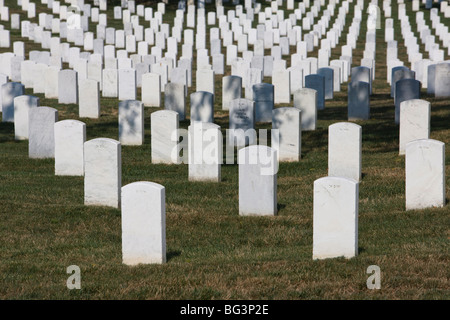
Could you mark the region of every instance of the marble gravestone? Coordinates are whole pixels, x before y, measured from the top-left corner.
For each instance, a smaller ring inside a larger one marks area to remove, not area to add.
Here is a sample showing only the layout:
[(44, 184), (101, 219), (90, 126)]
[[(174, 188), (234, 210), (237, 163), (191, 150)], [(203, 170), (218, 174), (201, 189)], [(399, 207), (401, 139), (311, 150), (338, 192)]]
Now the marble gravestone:
[(449, 98), (450, 96), (450, 63), (446, 62), (448, 63), (441, 63), (436, 65), (435, 78), (435, 89), (434, 91), (435, 97), (442, 98)]
[(339, 122), (329, 126), (328, 139), (328, 176), (349, 178), (359, 182), (361, 178), (361, 158), (362, 136), (362, 127), (356, 124), (347, 122)]
[(316, 74), (310, 74), (305, 77), (305, 88), (308, 88), (316, 90), (317, 94), (317, 110), (323, 110), (325, 107), (325, 79), (323, 76)]
[(317, 91), (313, 89), (307, 88), (303, 88), (294, 92), (294, 107), (301, 111), (301, 127), (302, 131), (308, 131), (316, 129), (317, 117)]
[(427, 77), (427, 93), (430, 94), (435, 94), (435, 90), (436, 82), (435, 83), (436, 77), (436, 72), (437, 64), (434, 63), (430, 63), (427, 67), (427, 73), (426, 71)]
[(197, 121), (192, 121), (188, 129), (189, 134), (188, 139), (188, 143), (189, 161), (188, 165), (189, 181), (197, 181), (220, 182), (221, 180), (222, 148), (222, 135), (219, 126), (213, 123)]
[(369, 84), (370, 92), (371, 95), (372, 91), (372, 84), (371, 69), (367, 67), (361, 66), (357, 66), (359, 67), (353, 67), (351, 70), (351, 82), (365, 82)]
[(56, 109), (48, 107), (38, 107), (34, 108), (30, 108), (28, 112), (28, 118), (29, 122), (28, 126), (29, 132), (29, 158), (54, 158), (55, 154), (55, 146), (54, 125), (57, 120), (58, 122), (58, 112)]
[(46, 69), (44, 76), (45, 78), (45, 98), (50, 99), (58, 99), (58, 92), (59, 86), (58, 79), (60, 68), (55, 66), (51, 66)]
[(392, 69), (391, 91), (391, 97), (395, 98), (396, 89), (396, 84), (399, 80), (408, 79), (415, 79), (415, 72), (405, 67), (402, 66), (398, 67)]
[(77, 120), (63, 120), (55, 123), (54, 127), (55, 147), (55, 175), (84, 176), (84, 143), (86, 140), (86, 124)]
[(234, 76), (232, 75), (230, 76), (226, 76), (222, 78), (222, 110), (229, 110), (230, 104), (231, 101), (237, 99), (241, 98), (242, 94), (242, 78), (238, 76)]
[(104, 97), (117, 98), (118, 96), (118, 73), (117, 69), (109, 68), (104, 68), (102, 74), (102, 80), (103, 84), (102, 91), (102, 96)]
[(334, 71), (332, 68), (324, 67), (317, 70), (317, 74), (323, 76), (324, 78), (324, 85), (325, 83), (324, 89), (325, 97), (324, 95), (325, 100), (333, 99), (334, 93)]
[(246, 99), (235, 99), (230, 102), (229, 113), (229, 119), (228, 142), (229, 145), (235, 145), (239, 148), (250, 144), (251, 145), (257, 143), (256, 131), (254, 130), (255, 126), (255, 105), (254, 101)]
[(253, 85), (257, 84), (262, 82), (263, 74), (261, 69), (255, 68), (249, 68), (246, 70), (245, 79), (246, 83), (245, 84), (245, 98), (248, 99), (252, 99), (253, 93), (252, 89)]
[(84, 167), (85, 171), (84, 178), (84, 205), (107, 206), (120, 209), (121, 168), (121, 146), (120, 142), (113, 139), (105, 138), (97, 138), (84, 142)]
[(58, 79), (58, 103), (63, 104), (78, 104), (78, 73), (73, 70), (66, 69), (59, 72)]
[(253, 101), (255, 101), (255, 122), (272, 122), (272, 111), (274, 107), (274, 87), (272, 84), (264, 83), (253, 85)]
[(14, 120), (15, 140), (25, 140), (29, 138), (29, 126), (28, 113), (31, 108), (39, 107), (40, 101), (38, 97), (27, 95), (22, 95), (14, 98)]
[(165, 88), (164, 97), (164, 106), (165, 110), (171, 110), (179, 113), (179, 121), (184, 121), (186, 117), (186, 112), (185, 89), (185, 85), (177, 83), (171, 83), (166, 84)]
[[(2, 112), (2, 92), (1, 88), (4, 84), (8, 83), (9, 79), (8, 75), (4, 74), (0, 72), (0, 112)], [(0, 58), (1, 60), (1, 56), (0, 54)], [(33, 63), (34, 65), (34, 62), (30, 62)], [(23, 81), (22, 82), (23, 84)]]
[(169, 110), (159, 110), (151, 114), (151, 157), (152, 163), (162, 163), (169, 164), (174, 163), (176, 164), (180, 163), (178, 157), (179, 150), (178, 145), (178, 139), (179, 135), (178, 131), (179, 121), (179, 116), (178, 112)]
[(142, 101), (144, 104), (144, 106), (157, 107), (161, 107), (161, 75), (156, 73), (147, 73), (142, 76), (142, 87), (141, 89)]
[(400, 105), (400, 122), (399, 145), (399, 154), (404, 156), (406, 145), (410, 142), (419, 139), (429, 139), (430, 135), (430, 123), (431, 105), (428, 101), (419, 99), (410, 99), (412, 100), (403, 101)]
[(79, 91), (78, 95), (79, 99), (79, 117), (83, 119), (83, 117), (96, 119), (100, 117), (100, 93), (99, 82), (94, 80), (88, 79), (82, 79), (79, 83)]
[(213, 70), (211, 70), (203, 68), (204, 69), (198, 69), (196, 73), (196, 91), (199, 92), (204, 91), (202, 92), (207, 92), (211, 93), (214, 97), (215, 90), (214, 83), (214, 78), (215, 74)]
[(24, 91), (25, 91), (24, 87), (21, 83), (15, 82), (7, 82), (1, 86), (1, 94), (2, 118), (2, 122), (15, 122), (14, 111), (14, 100), (16, 97), (24, 95)]
[(136, 70), (132, 69), (118, 69), (118, 83), (119, 87), (118, 94), (118, 100), (136, 100), (137, 90), (136, 74)]
[(348, 84), (348, 121), (361, 120), (368, 120), (370, 117), (370, 87), (369, 83), (362, 81), (353, 82), (353, 81)]
[(213, 100), (214, 95), (212, 93), (204, 91), (198, 91), (190, 95), (190, 121), (212, 122), (214, 121), (214, 98)]
[(261, 145), (254, 145), (240, 149), (238, 154), (239, 176), (239, 215), (246, 216), (252, 215), (263, 216), (274, 216), (277, 212), (277, 173), (278, 169), (277, 152), (273, 149), (269, 147)]
[(286, 70), (274, 70), (272, 74), (272, 83), (274, 86), (274, 103), (291, 103), (290, 80), (290, 72)]
[(286, 161), (299, 161), (301, 157), (301, 112), (299, 109), (291, 107), (284, 107), (280, 108), (273, 109), (272, 128), (271, 132), (272, 136), (271, 143), (272, 141), (272, 146), (277, 152), (279, 162)]
[(420, 91), (421, 85), (418, 80), (410, 79), (404, 79), (396, 82), (395, 95), (394, 101), (395, 103), (395, 123), (399, 124), (400, 118), (400, 104), (404, 101), (415, 99), (420, 99)]
[(45, 79), (40, 79), (45, 75), (47, 68), (48, 70), (48, 65), (47, 65), (43, 63), (38, 63), (35, 65), (33, 70), (34, 72), (33, 79), (34, 77), (33, 86), (33, 93), (35, 94), (40, 93), (44, 93), (45, 95)]
[(431, 139), (420, 139), (409, 142), (406, 146), (405, 164), (406, 180), (406, 186), (405, 190), (406, 198), (406, 210), (421, 209), (435, 207), (443, 207), (445, 204), (445, 188), (446, 184), (445, 179), (445, 145), (443, 142)]
[(140, 181), (131, 183), (121, 188), (121, 214), (122, 236), (122, 260), (124, 264), (132, 266), (140, 264), (161, 264), (166, 262), (166, 221), (165, 198), (165, 190), (164, 186), (152, 182)]
[(348, 259), (354, 257), (358, 254), (358, 211), (359, 183), (352, 179), (341, 177), (324, 177), (314, 181), (313, 218), (313, 260), (322, 259), (344, 257)]
[(134, 145), (132, 146), (142, 145), (144, 141), (144, 109), (142, 101), (132, 100), (125, 100), (119, 102), (118, 122), (119, 128), (119, 140), (122, 145)]

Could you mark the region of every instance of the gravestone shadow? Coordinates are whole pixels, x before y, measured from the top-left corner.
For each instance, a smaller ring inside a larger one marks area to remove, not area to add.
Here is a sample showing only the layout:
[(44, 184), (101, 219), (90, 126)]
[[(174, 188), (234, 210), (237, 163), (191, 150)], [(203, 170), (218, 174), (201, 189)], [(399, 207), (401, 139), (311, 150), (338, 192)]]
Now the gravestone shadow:
[(172, 259), (177, 257), (181, 255), (181, 251), (179, 250), (169, 250), (166, 254), (166, 259), (168, 263), (171, 259)]

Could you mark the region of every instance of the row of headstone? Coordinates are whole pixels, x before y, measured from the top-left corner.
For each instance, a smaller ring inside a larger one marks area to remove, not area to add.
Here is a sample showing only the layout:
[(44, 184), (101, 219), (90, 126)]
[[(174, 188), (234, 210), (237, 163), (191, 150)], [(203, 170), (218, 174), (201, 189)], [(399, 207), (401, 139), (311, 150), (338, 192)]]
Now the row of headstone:
[[(420, 35), (420, 40), (425, 46), (425, 51), (429, 54), (429, 59), (424, 59), (423, 54), (419, 52), (419, 45), (416, 38), (413, 33), (406, 14), (405, 4), (399, 4), (399, 18), (401, 22), (401, 30), (407, 49), (408, 59), (411, 64), (412, 71), (416, 80), (420, 81), (423, 87), (427, 89), (427, 93), (433, 94), (437, 97), (448, 97), (450, 94), (448, 87), (449, 76), (446, 68), (448, 63), (442, 62), (444, 58), (445, 53), (436, 42), (436, 37), (431, 34), (431, 30), (425, 21), (423, 11), (416, 12), (416, 17), (417, 29)], [(391, 80), (392, 71), (394, 68), (403, 66), (403, 63), (397, 59), (397, 43), (393, 37), (393, 19), (386, 19), (386, 28), (385, 39), (388, 43), (387, 55), (388, 71), (388, 82), (391, 83), (391, 96), (395, 95), (395, 81)], [(444, 46), (448, 48), (448, 43), (447, 39), (450, 39), (450, 35), (447, 28), (441, 23), (436, 7), (430, 10), (430, 18), (432, 22), (432, 26), (440, 40), (444, 42)], [(436, 81), (436, 73), (435, 71), (437, 66), (443, 71), (438, 76), (440, 81)], [(440, 85), (438, 93), (435, 92), (436, 84)], [(401, 75), (406, 77), (408, 75)]]
[[(96, 117), (99, 112), (99, 110), (98, 109), (94, 107), (92, 111), (93, 116), (91, 117)], [(135, 97), (132, 93), (131, 96), (123, 97), (121, 98), (126, 98), (131, 99), (135, 98)], [(113, 82), (113, 85), (111, 86), (113, 89), (111, 90), (112, 92), (117, 91), (114, 88), (115, 87), (116, 87)], [(279, 87), (283, 88), (283, 86), (281, 85), (277, 85), (277, 87)], [(80, 106), (80, 114), (84, 114), (82, 113), (81, 112), (82, 108)], [(112, 76), (113, 79), (116, 77)], [(274, 95), (277, 97), (278, 97), (278, 95)], [(329, 87), (328, 85), (327, 87)], [(92, 90), (94, 90), (93, 88)], [(143, 91), (145, 91), (144, 89)], [(75, 100), (74, 98), (73, 100)], [(101, 86), (101, 83), (100, 84)], [(95, 86), (94, 87), (95, 89)], [(185, 89), (186, 91), (186, 88)], [(277, 91), (278, 93), (278, 90)], [(83, 104), (84, 106), (84, 103)]]
[[(263, 187), (272, 186), (274, 181), (275, 181), (275, 187), (273, 188), (269, 188), (263, 189), (264, 194), (268, 194), (269, 196), (268, 198), (273, 200), (268, 201), (268, 203), (264, 205), (264, 209), (258, 210), (260, 209), (251, 209), (247, 211), (245, 211), (245, 201), (246, 197), (244, 195), (243, 200), (243, 206), (242, 206), (244, 209), (241, 211), (241, 205), (240, 206), (240, 212), (243, 214), (254, 214), (258, 213), (254, 211), (259, 211), (263, 212), (266, 208), (271, 208), (270, 211), (266, 211), (269, 212), (276, 212), (276, 175), (274, 178), (274, 174), (270, 175), (267, 176), (271, 176), (271, 179), (267, 178), (268, 183), (265, 183), (261, 184)], [(284, 131), (290, 135), (292, 132), (287, 131), (289, 130), (284, 130), (283, 125), (284, 125), (283, 121), (278, 120), (281, 118), (286, 114), (288, 114), (292, 112), (295, 112), (295, 120), (294, 118), (295, 125), (292, 127), (298, 127), (298, 132), (300, 132), (300, 122), (301, 124), (300, 115), (300, 111), (292, 108), (280, 108), (272, 110), (272, 119), (273, 128), (280, 130), (282, 132)], [(278, 161), (274, 160), (281, 156), (278, 154), (276, 154), (274, 150), (264, 150), (267, 151), (265, 152), (270, 154), (271, 161), (270, 161), (272, 164), (277, 162)], [(112, 163), (116, 163), (116, 159), (119, 158), (120, 160), (120, 156), (115, 156), (113, 155), (118, 153), (114, 152), (105, 157), (108, 159), (113, 159)], [(243, 157), (247, 156), (248, 154), (249, 158), (252, 153), (250, 149), (251, 148), (250, 146), (248, 150), (247, 148), (240, 150), (245, 154)], [(256, 168), (260, 170), (259, 171), (257, 170), (258, 176), (259, 174), (258, 179), (261, 179), (262, 174), (261, 173), (261, 168)], [(92, 159), (93, 164), (94, 163), (98, 160), (95, 156), (91, 157), (92, 158), (87, 157), (88, 159)], [(354, 242), (354, 237), (355, 233), (353, 228), (352, 230), (354, 231), (349, 233), (353, 236), (353, 248), (354, 246), (355, 240)], [(262, 152), (261, 150), (261, 146), (258, 146), (259, 150), (254, 151), (258, 155)], [(328, 91), (325, 88), (325, 83), (322, 90), (324, 93), (328, 92), (330, 92), (329, 88), (328, 86)], [(354, 215), (355, 210), (353, 210), (353, 220), (351, 220), (354, 225), (355, 216)], [(318, 253), (319, 249), (318, 251), (314, 251), (316, 252), (316, 256), (317, 257), (318, 257), (322, 254)], [(245, 190), (245, 185), (243, 188), (243, 194), (247, 193), (247, 190)], [(346, 253), (342, 254), (342, 251), (338, 254), (346, 256), (347, 255)], [(241, 170), (244, 172), (251, 171), (250, 169), (246, 170)], [(112, 170), (114, 173), (114, 178), (116, 177), (115, 173), (116, 171), (117, 170)], [(117, 141), (114, 145), (117, 151)], [(40, 108), (35, 108), (38, 109), (45, 109), (45, 107), (38, 107)], [(195, 121), (192, 125), (194, 129), (195, 130)], [(294, 136), (294, 140), (298, 138), (298, 135)], [(316, 242), (314, 247), (316, 248), (316, 244), (317, 244), (321, 241), (317, 241), (319, 242)], [(336, 243), (341, 243), (344, 241), (336, 241)], [(295, 146), (295, 143), (290, 143), (290, 145), (294, 144)], [(89, 149), (85, 144), (85, 148)], [(98, 198), (102, 198), (101, 194)], [(356, 219), (357, 217), (357, 209), (356, 211)], [(197, 151), (199, 151), (194, 149), (193, 152)], [(336, 184), (335, 186), (337, 190), (338, 189)], [(318, 244), (317, 248), (321, 247)], [(97, 144), (101, 146), (102, 143)], [(275, 194), (275, 200), (273, 196), (273, 195)], [(209, 119), (209, 116), (205, 117)], [(243, 152), (244, 149), (247, 152)], [(246, 162), (240, 162), (243, 164)], [(194, 132), (194, 138), (195, 136), (195, 131)], [(115, 166), (114, 168), (118, 167), (119, 166)], [(353, 207), (349, 206), (354, 209), (354, 205)], [(143, 106), (141, 104), (139, 107)], [(241, 202), (241, 197), (240, 199), (240, 204)], [(247, 180), (249, 179), (245, 179), (243, 180)], [(357, 191), (355, 194), (357, 195)], [(231, 100), (234, 101), (235, 99)], [(273, 88), (272, 91), (274, 91)], [(354, 188), (351, 189), (354, 190)], [(274, 95), (276, 94), (271, 94)], [(291, 137), (286, 137), (289, 138)], [(120, 150), (119, 153), (120, 155)], [(241, 158), (241, 153), (240, 156)], [(100, 177), (103, 178), (105, 177)], [(115, 187), (114, 190), (116, 189)], [(316, 236), (316, 231), (315, 234)], [(356, 248), (357, 250), (357, 245)]]
[[(150, 245), (149, 236), (146, 232), (136, 232), (145, 224), (141, 219), (156, 219), (155, 226), (146, 230), (153, 235), (164, 234), (164, 204), (163, 187), (155, 184), (141, 183), (122, 187), (122, 200), (118, 194), (120, 183), (120, 142), (102, 138), (89, 141), (84, 144), (85, 164), (85, 204), (90, 205), (107, 205), (114, 206), (122, 201), (123, 226), (124, 234), (124, 262), (128, 264), (147, 263), (164, 263), (162, 244), (165, 237), (159, 236), (154, 243), (158, 244), (157, 249), (142, 252), (131, 244), (139, 243), (142, 248)], [(314, 181), (314, 214), (313, 259), (321, 259), (343, 256), (349, 258), (357, 255), (358, 223), (358, 180), (344, 177), (345, 171), (336, 177), (332, 176)], [(443, 206), (445, 201), (444, 166), (444, 143), (432, 140), (415, 140), (407, 145), (406, 176), (406, 193), (407, 209), (425, 208), (432, 206)], [(251, 146), (240, 150), (239, 156), (239, 211), (241, 215), (275, 215), (277, 210), (276, 189), (276, 167), (277, 160), (276, 151), (264, 146)], [(330, 126), (330, 137), (336, 132), (342, 134), (335, 140), (346, 141), (354, 134), (356, 145), (352, 149), (360, 151), (360, 126), (344, 123)], [(67, 120), (60, 122), (61, 127), (55, 126), (55, 134), (61, 128), (69, 128), (77, 124)], [(34, 108), (44, 110), (53, 120), (56, 111), (46, 107)], [(340, 150), (341, 155), (352, 156), (351, 149)], [(430, 168), (428, 173), (417, 174), (423, 167)], [(336, 153), (332, 147), (333, 143), (330, 139), (329, 153)], [(256, 201), (262, 194), (264, 201)], [(353, 126), (356, 130), (356, 134), (351, 132)], [(336, 206), (340, 211), (335, 214)]]

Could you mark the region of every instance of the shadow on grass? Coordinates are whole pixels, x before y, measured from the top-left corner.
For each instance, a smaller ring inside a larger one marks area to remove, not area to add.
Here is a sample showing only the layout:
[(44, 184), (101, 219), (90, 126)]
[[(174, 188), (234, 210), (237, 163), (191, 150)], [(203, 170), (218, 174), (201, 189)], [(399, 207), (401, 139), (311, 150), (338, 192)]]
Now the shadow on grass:
[(177, 257), (181, 255), (181, 251), (179, 250), (169, 250), (166, 255), (166, 259), (168, 263), (171, 259), (172, 259)]
[(339, 121), (347, 121), (348, 117), (347, 116), (347, 107), (343, 106), (341, 107), (332, 107), (325, 105), (325, 109), (321, 110), (318, 111), (318, 120), (325, 120), (332, 121), (330, 120)]
[(308, 156), (309, 153), (314, 152), (318, 148), (322, 148), (328, 145), (328, 127), (309, 131), (302, 131), (302, 159)]
[(14, 123), (5, 122), (1, 122), (0, 125), (0, 143), (10, 142), (14, 142), (18, 143), (20, 141), (15, 140), (14, 137)]
[(279, 214), (286, 206), (285, 204), (277, 203), (277, 214)]
[(433, 114), (431, 117), (430, 122), (430, 127), (432, 131), (437, 131), (448, 130), (449, 128), (450, 105), (450, 101), (449, 100), (449, 105), (437, 106), (433, 106), (433, 102), (431, 102), (431, 107)]
[[(385, 153), (394, 152), (398, 151), (399, 135), (399, 127), (392, 120), (392, 123), (379, 123), (381, 122), (362, 124), (362, 133), (363, 145), (370, 148), (374, 148), (379, 152)], [(382, 131), (382, 135), (378, 134)], [(381, 144), (384, 147), (380, 148)]]

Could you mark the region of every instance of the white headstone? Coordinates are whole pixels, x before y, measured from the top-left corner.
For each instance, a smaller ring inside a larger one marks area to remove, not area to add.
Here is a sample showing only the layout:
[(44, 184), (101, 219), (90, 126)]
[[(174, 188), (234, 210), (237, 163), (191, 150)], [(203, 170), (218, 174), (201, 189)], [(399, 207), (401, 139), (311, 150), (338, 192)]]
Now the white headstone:
[(28, 126), (29, 124), (28, 117), (28, 113), (31, 108), (39, 107), (39, 98), (34, 96), (26, 95), (22, 95), (14, 98), (14, 120), (15, 140), (24, 140), (28, 139), (29, 135), (29, 130)]
[(274, 103), (289, 103), (291, 102), (290, 98), (291, 94), (290, 89), (290, 72), (286, 70), (274, 70), (272, 76), (272, 83), (274, 86)]
[(178, 163), (178, 129), (179, 121), (177, 112), (169, 110), (162, 110), (151, 113), (151, 143), (152, 163), (164, 163), (169, 164), (174, 163)]
[(193, 121), (189, 127), (188, 145), (189, 155), (189, 181), (199, 181), (220, 182), (221, 178), (222, 150), (222, 135), (220, 130), (220, 126), (212, 123)]
[(121, 189), (121, 195), (122, 201), (121, 206), (122, 228), (122, 257), (123, 263), (127, 265), (150, 264), (161, 264), (166, 262), (166, 223), (165, 200), (165, 189), (162, 185), (151, 182), (141, 181), (128, 184)]
[(119, 116), (118, 114), (119, 122), (119, 140), (122, 145), (142, 145), (144, 141), (144, 110), (143, 103), (139, 101), (135, 100), (125, 100), (119, 102)]
[(1, 96), (2, 118), (2, 122), (14, 122), (15, 118), (14, 113), (14, 98), (25, 94), (25, 90), (24, 86), (20, 83), (16, 82), (7, 82), (1, 86)]
[(179, 115), (179, 120), (184, 122), (186, 115), (186, 110), (185, 91), (185, 87), (183, 84), (175, 83), (168, 83), (165, 88), (164, 99), (164, 106), (165, 110), (171, 110), (177, 112)]
[(340, 177), (325, 177), (314, 181), (313, 228), (313, 259), (323, 259), (341, 257), (350, 258), (355, 257), (358, 253), (358, 209), (359, 185), (357, 181), (351, 179)]
[(310, 74), (305, 77), (305, 88), (307, 88), (314, 89), (317, 93), (317, 110), (323, 110), (325, 107), (325, 79), (323, 76), (316, 74)]
[(45, 79), (45, 98), (50, 99), (58, 99), (59, 89), (59, 74), (60, 68), (55, 66), (49, 66), (45, 71), (44, 77)]
[(430, 135), (430, 123), (431, 105), (428, 101), (419, 99), (410, 99), (412, 100), (403, 101), (400, 105), (400, 123), (399, 146), (399, 154), (401, 155), (405, 154), (406, 145), (413, 140), (422, 139), (429, 139)]
[(79, 116), (80, 118), (84, 117), (89, 118), (100, 118), (100, 105), (99, 82), (88, 79), (84, 79), (79, 81)]
[(406, 210), (422, 209), (432, 207), (443, 207), (445, 204), (445, 188), (446, 184), (445, 179), (445, 143), (431, 139), (419, 139), (411, 142), (406, 145), (405, 167), (406, 175)]
[(359, 120), (368, 120), (370, 117), (370, 87), (369, 83), (362, 81), (352, 80), (348, 85), (348, 121)]
[(274, 87), (272, 84), (262, 83), (261, 84), (257, 84), (253, 86), (253, 101), (255, 101), (255, 118), (256, 122), (272, 122), (272, 112), (274, 105)]
[(301, 111), (301, 127), (302, 131), (316, 130), (317, 116), (317, 91), (313, 89), (307, 88), (303, 88), (294, 92), (294, 107)]
[(144, 104), (144, 106), (159, 107), (161, 106), (161, 84), (160, 75), (155, 73), (147, 73), (142, 76), (142, 86), (141, 91), (142, 97), (142, 101)]
[(191, 122), (195, 121), (208, 122), (213, 122), (214, 118), (214, 105), (213, 94), (209, 92), (201, 91), (190, 94), (190, 118)]
[(55, 154), (55, 146), (54, 125), (57, 120), (58, 122), (58, 112), (56, 109), (48, 107), (39, 107), (35, 108), (30, 108), (28, 112), (29, 126), (28, 124), (29, 132), (29, 158), (54, 158)]
[(278, 169), (277, 152), (273, 149), (269, 147), (261, 145), (255, 145), (240, 149), (238, 156), (239, 172), (239, 214), (244, 216), (251, 215), (272, 216), (277, 214), (277, 173)]
[(119, 86), (118, 97), (119, 100), (136, 100), (137, 91), (136, 70), (132, 69), (118, 69), (118, 82)]
[(210, 92), (210, 93), (214, 95), (215, 91), (214, 75), (215, 75), (214, 71), (213, 70), (203, 69), (198, 69), (196, 73), (196, 81), (197, 79), (196, 90), (197, 92), (202, 91)]
[(238, 76), (226, 76), (222, 78), (222, 110), (228, 110), (230, 107), (230, 102), (233, 100), (241, 98), (242, 94), (242, 78)]
[(68, 70), (60, 70), (58, 77), (58, 103), (63, 104), (78, 104), (78, 76), (76, 71), (71, 70), (67, 69)]
[(55, 148), (55, 175), (84, 176), (84, 143), (86, 140), (86, 126), (83, 122), (76, 120), (64, 120), (56, 122), (54, 126)]
[(118, 96), (118, 72), (116, 68), (112, 69), (108, 68), (104, 68), (102, 72), (102, 83), (103, 81), (102, 96), (104, 97), (117, 98)]
[[(255, 109), (254, 105), (255, 103), (251, 100), (238, 98), (230, 101), (229, 106), (229, 120), (228, 141), (228, 145), (235, 145), (239, 148), (250, 144), (251, 145), (257, 143), (256, 131), (254, 131), (255, 125)], [(234, 161), (234, 151), (233, 153), (233, 163)]]
[(362, 135), (362, 127), (356, 124), (345, 122), (340, 122), (329, 126), (328, 141), (328, 176), (349, 178), (359, 182), (361, 176), (361, 157)]
[(301, 157), (301, 112), (299, 109), (291, 107), (284, 107), (280, 108), (273, 109), (272, 128), (272, 147), (277, 151), (278, 161), (299, 161)]
[(88, 141), (84, 143), (84, 167), (85, 171), (84, 178), (84, 205), (90, 205), (108, 206), (116, 208), (120, 207), (121, 170), (121, 143), (115, 140), (107, 138), (96, 138)]
[(444, 98), (449, 98), (450, 96), (450, 62), (445, 62), (447, 63), (440, 63), (436, 65), (435, 78), (435, 97)]

